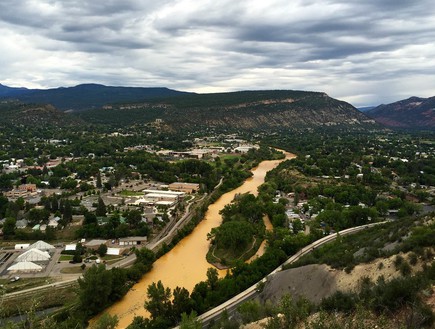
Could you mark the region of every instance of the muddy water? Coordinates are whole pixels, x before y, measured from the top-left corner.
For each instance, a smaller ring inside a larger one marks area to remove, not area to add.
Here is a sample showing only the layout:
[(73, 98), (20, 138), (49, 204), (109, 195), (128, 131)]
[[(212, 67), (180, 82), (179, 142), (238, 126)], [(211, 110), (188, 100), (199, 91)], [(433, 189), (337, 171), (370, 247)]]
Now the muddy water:
[[(164, 286), (173, 289), (178, 286), (184, 287), (191, 292), (196, 283), (206, 280), (206, 272), (211, 266), (205, 259), (209, 246), (209, 241), (207, 241), (207, 234), (211, 229), (220, 225), (221, 219), (219, 212), (224, 206), (231, 202), (236, 194), (249, 192), (257, 196), (257, 189), (264, 181), (266, 173), (276, 167), (282, 160), (274, 160), (272, 161), (263, 161), (253, 171), (253, 176), (249, 178), (239, 187), (221, 196), (214, 204), (210, 205), (203, 221), (196, 227), (192, 233), (181, 241), (169, 252), (155, 262), (152, 270), (143, 276), (141, 280), (118, 302), (106, 310), (109, 314), (118, 316), (119, 322), (118, 328), (126, 328), (132, 321), (135, 316), (146, 316), (148, 315), (143, 306), (146, 299), (146, 291), (148, 286), (152, 283), (161, 280)], [(286, 153), (287, 160), (295, 156), (291, 154)], [(226, 271), (224, 270), (219, 272), (220, 276), (226, 275)]]
[[(250, 263), (263, 255), (266, 249), (267, 241), (265, 240), (263, 240), (259, 248), (255, 254), (249, 259), (245, 262)], [(272, 231), (273, 227), (273, 226), (268, 216), (264, 215), (263, 219), (265, 226), (266, 231)]]

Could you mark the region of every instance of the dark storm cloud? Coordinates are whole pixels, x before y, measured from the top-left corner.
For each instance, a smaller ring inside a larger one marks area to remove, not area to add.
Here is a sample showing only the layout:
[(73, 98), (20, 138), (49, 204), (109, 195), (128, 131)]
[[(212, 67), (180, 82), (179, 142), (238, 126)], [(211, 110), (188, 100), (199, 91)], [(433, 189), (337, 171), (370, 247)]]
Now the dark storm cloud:
[(134, 1), (52, 1), (48, 2), (24, 1), (1, 1), (0, 6), (0, 21), (15, 25), (17, 30), (21, 30), (25, 33), (42, 35), (49, 39), (67, 42), (78, 50), (97, 52), (108, 51), (110, 47), (134, 49), (150, 47), (150, 43), (145, 40), (140, 40), (133, 35), (129, 29), (132, 23), (136, 20), (135, 13), (142, 8)]
[[(368, 0), (364, 1), (348, 0), (272, 0), (268, 1), (250, 0), (233, 1), (225, 0), (166, 0), (162, 1), (118, 0), (95, 1), (85, 0), (25, 0), (21, 1), (3, 0), (0, 4), (0, 30), (2, 41), (0, 47), (3, 63), (0, 74), (7, 77), (5, 83), (50, 87), (87, 82), (133, 85), (163, 85), (174, 88), (201, 91), (272, 88), (283, 88), (321, 90), (352, 101), (369, 103), (407, 93), (428, 92), (435, 86), (433, 74), (435, 66), (435, 10), (430, 0)], [(377, 95), (380, 85), (387, 85), (384, 95)]]

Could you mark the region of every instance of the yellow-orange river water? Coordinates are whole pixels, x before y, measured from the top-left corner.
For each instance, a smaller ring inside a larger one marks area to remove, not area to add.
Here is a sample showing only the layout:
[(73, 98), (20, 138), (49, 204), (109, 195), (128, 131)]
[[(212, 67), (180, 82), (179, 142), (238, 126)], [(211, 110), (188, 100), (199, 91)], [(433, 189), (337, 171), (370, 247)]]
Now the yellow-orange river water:
[[(148, 316), (147, 312), (144, 308), (144, 303), (147, 297), (146, 295), (147, 287), (152, 283), (161, 280), (164, 286), (173, 289), (178, 286), (183, 287), (191, 291), (196, 283), (207, 280), (206, 273), (208, 268), (213, 267), (207, 262), (206, 257), (209, 247), (209, 242), (207, 236), (211, 229), (220, 225), (222, 220), (219, 212), (223, 207), (231, 202), (236, 194), (248, 192), (257, 195), (257, 188), (264, 182), (266, 173), (274, 168), (283, 160), (262, 161), (257, 167), (252, 170), (253, 176), (249, 178), (239, 187), (223, 195), (214, 203), (210, 205), (203, 221), (201, 221), (191, 234), (182, 240), (170, 251), (155, 262), (151, 271), (145, 274), (138, 283), (136, 283), (122, 299), (107, 309), (106, 312), (112, 315), (117, 315), (119, 320), (118, 328), (126, 328), (132, 321), (135, 316)], [(264, 250), (264, 242), (258, 253), (253, 257), (258, 257)], [(286, 159), (292, 159), (294, 155), (286, 152)], [(226, 270), (221, 270), (218, 275), (223, 276), (226, 274)], [(271, 226), (270, 222), (265, 223), (268, 230)]]

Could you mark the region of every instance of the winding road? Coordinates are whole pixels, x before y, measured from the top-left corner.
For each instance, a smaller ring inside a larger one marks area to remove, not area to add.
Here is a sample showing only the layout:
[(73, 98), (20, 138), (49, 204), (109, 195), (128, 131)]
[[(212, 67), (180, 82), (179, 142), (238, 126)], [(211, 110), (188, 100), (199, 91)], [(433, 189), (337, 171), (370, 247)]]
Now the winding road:
[(324, 237), (303, 248), (273, 271), (268, 275), (258, 282), (239, 294), (218, 306), (204, 313), (197, 318), (201, 320), (204, 328), (210, 322), (218, 319), (223, 311), (225, 310), (229, 313), (234, 312), (238, 305), (255, 297), (258, 292), (258, 285), (262, 283), (266, 283), (268, 279), (278, 272), (282, 271), (284, 267), (297, 261), (304, 255), (309, 253), (319, 246), (334, 240), (339, 236), (349, 235), (374, 226), (386, 223), (387, 221), (374, 223), (346, 229), (339, 232)]

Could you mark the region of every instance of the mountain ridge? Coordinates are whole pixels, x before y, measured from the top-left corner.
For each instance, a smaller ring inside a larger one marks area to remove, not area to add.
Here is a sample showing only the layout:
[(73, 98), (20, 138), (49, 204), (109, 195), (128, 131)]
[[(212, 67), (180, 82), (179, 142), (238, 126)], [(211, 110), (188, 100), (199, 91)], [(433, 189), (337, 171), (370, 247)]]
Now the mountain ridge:
[(26, 92), (30, 90), (29, 89), (22, 87), (11, 87), (4, 85), (0, 83), (0, 97), (13, 97), (15, 96)]
[(12, 98), (26, 104), (50, 104), (55, 108), (69, 113), (90, 124), (105, 124), (118, 127), (139, 124), (165, 123), (161, 126), (174, 132), (182, 128), (189, 131), (201, 129), (214, 129), (230, 131), (242, 131), (246, 130), (269, 131), (284, 129), (296, 130), (323, 127), (344, 127), (354, 129), (358, 128), (375, 127), (375, 122), (350, 104), (330, 97), (324, 92), (289, 90), (253, 90), (218, 93), (199, 94), (182, 92), (160, 87), (149, 88), (131, 87), (115, 87), (96, 84), (83, 84), (73, 87), (62, 87), (45, 90), (17, 90), (6, 87), (1, 89), (17, 94)]
[(156, 99), (149, 102), (124, 104), (115, 104), (104, 109), (96, 109), (80, 113), (79, 116), (86, 121), (96, 123), (115, 124), (111, 118), (117, 117), (117, 124), (124, 125), (149, 122), (158, 119), (173, 129), (188, 129), (198, 127), (240, 130), (254, 130), (291, 129), (327, 126), (336, 126), (343, 125), (356, 127), (365, 125), (374, 126), (374, 121), (366, 116), (348, 103), (334, 99), (322, 92), (299, 91), (289, 90), (263, 90), (259, 91), (244, 91), (208, 94), (193, 94), (180, 97), (164, 99)]
[(50, 104), (63, 111), (71, 110), (77, 111), (95, 108), (99, 108), (107, 104), (123, 102), (129, 102), (149, 100), (155, 98), (179, 96), (190, 93), (170, 89), (165, 87), (136, 87), (106, 86), (101, 84), (91, 83), (87, 83), (69, 87), (61, 87), (46, 89), (37, 89), (15, 88), (1, 85), (0, 90), (0, 98), (6, 99), (13, 98), (25, 103)]
[(435, 97), (423, 98), (414, 96), (389, 104), (382, 104), (364, 113), (370, 117), (376, 120), (376, 121), (389, 127), (399, 128), (422, 129), (435, 129)]
[(79, 118), (68, 114), (57, 109), (53, 106), (49, 104), (28, 104), (22, 103), (16, 100), (10, 100), (6, 101), (0, 101), (0, 118), (1, 116), (0, 126), (6, 126), (10, 125), (13, 126), (36, 127), (60, 127), (82, 125), (86, 123)]

